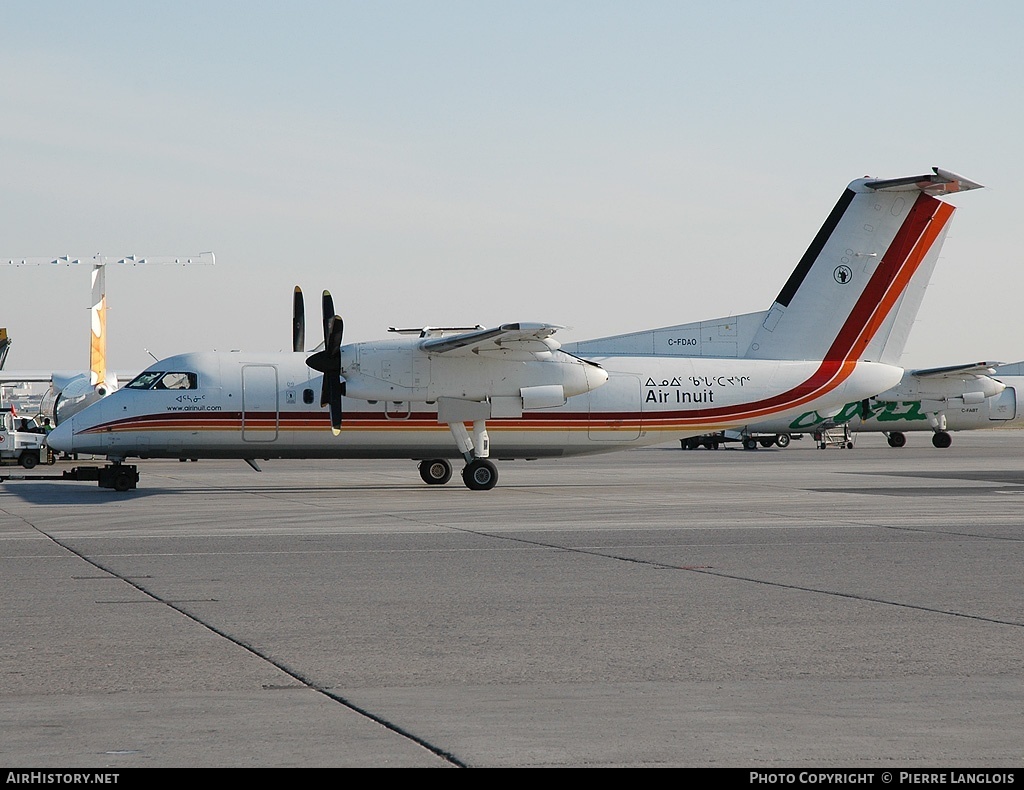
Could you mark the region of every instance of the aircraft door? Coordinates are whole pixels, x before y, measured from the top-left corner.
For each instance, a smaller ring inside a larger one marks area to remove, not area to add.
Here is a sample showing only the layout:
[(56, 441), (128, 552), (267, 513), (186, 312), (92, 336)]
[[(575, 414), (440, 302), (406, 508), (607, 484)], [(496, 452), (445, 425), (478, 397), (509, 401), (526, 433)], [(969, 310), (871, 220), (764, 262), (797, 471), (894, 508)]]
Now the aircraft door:
[(1002, 421), (1015, 419), (1016, 415), (1016, 393), (1014, 387), (1007, 386), (997, 397), (987, 399), (989, 402), (989, 419), (993, 421)]
[(242, 366), (242, 440), (250, 442), (273, 442), (277, 440), (279, 431), (279, 403), (278, 372), (275, 365), (254, 365)]

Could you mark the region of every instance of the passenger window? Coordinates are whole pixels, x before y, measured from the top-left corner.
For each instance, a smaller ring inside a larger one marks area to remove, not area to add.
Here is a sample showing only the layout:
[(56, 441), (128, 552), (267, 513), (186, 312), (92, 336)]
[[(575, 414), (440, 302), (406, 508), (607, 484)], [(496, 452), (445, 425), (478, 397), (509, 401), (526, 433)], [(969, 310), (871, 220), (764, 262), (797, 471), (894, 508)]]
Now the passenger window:
[(307, 388), (303, 390), (303, 402), (306, 404), (312, 404), (314, 401), (314, 390)]

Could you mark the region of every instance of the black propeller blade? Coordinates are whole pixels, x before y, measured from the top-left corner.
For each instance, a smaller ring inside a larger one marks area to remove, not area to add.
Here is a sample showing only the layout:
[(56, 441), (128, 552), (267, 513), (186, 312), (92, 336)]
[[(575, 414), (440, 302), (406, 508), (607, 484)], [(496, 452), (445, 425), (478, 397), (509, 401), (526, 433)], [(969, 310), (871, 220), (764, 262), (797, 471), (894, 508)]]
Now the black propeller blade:
[(323, 309), (324, 349), (308, 357), (306, 361), (309, 367), (324, 374), (321, 397), (321, 406), (329, 406), (333, 433), (337, 435), (340, 431), (342, 423), (342, 397), (345, 393), (345, 384), (341, 376), (341, 358), (340, 353), (343, 337), (343, 319), (334, 313), (333, 301), (329, 292), (324, 290), (322, 303)]
[(293, 352), (300, 352), (304, 351), (305, 342), (304, 337), (304, 303), (302, 293), (300, 287), (296, 286), (294, 291), (293, 304)]

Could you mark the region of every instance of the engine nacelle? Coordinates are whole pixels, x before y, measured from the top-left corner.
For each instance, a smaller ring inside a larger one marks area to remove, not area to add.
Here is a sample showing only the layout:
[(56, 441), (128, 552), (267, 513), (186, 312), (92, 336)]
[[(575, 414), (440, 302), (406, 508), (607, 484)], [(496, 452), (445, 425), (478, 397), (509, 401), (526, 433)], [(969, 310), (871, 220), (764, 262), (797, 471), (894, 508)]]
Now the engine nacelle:
[[(442, 398), (481, 401), (498, 398), (536, 399), (538, 393), (552, 394), (558, 387), (560, 405), (566, 398), (585, 393), (606, 382), (608, 374), (602, 368), (567, 354), (538, 345), (537, 350), (528, 350), (523, 346), (503, 352), (477, 353), (429, 353), (411, 345), (408, 340), (355, 344), (342, 348), (342, 375), (345, 381), (345, 396), (367, 400), (382, 400), (408, 402), (434, 402)], [(553, 405), (552, 395), (544, 400), (545, 405)], [(546, 406), (527, 406), (523, 408), (542, 408)]]

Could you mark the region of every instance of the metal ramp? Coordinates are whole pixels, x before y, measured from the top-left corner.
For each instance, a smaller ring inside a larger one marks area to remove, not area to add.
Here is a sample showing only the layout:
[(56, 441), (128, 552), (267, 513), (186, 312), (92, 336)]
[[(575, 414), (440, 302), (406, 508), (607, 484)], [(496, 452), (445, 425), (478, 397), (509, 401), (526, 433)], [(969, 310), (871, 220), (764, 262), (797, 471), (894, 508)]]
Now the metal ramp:
[(822, 428), (812, 434), (813, 438), (819, 449), (825, 449), (828, 447), (836, 447), (844, 449), (852, 449), (854, 445), (851, 432), (848, 423), (844, 423), (841, 425), (834, 425)]

